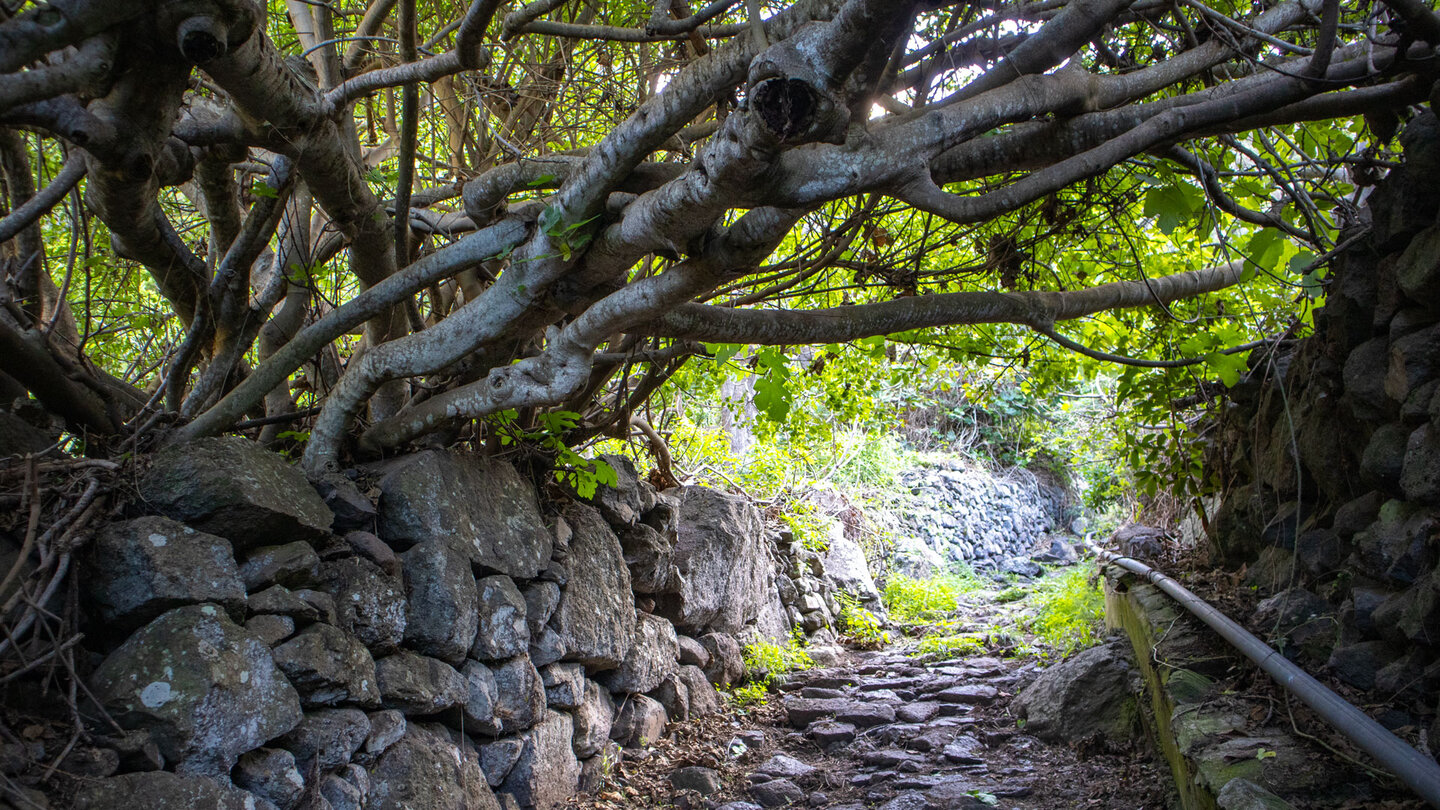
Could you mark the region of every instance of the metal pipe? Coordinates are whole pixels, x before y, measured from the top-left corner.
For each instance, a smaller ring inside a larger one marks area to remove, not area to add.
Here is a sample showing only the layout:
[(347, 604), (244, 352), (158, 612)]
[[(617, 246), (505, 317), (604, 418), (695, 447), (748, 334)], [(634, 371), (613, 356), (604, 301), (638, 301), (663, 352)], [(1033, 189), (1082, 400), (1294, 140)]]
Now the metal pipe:
[(1288, 660), (1277, 651), (1173, 579), (1135, 559), (1091, 546), (1101, 561), (1110, 562), (1146, 579), (1187, 609), (1318, 714), (1337, 731), (1348, 738), (1396, 776), (1432, 807), (1440, 809), (1440, 764), (1412, 747)]

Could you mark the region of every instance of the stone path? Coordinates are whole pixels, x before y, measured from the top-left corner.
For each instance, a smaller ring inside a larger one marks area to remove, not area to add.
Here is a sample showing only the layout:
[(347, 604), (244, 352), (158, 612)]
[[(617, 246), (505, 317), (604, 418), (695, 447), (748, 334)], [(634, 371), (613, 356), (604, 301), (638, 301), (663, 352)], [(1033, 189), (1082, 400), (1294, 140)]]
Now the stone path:
[(924, 664), (898, 653), (857, 654), (851, 668), (804, 672), (785, 684), (780, 706), (786, 728), (765, 728), (768, 759), (752, 755), (745, 800), (724, 805), (725, 810), (748, 810), (747, 806), (776, 807), (787, 803), (847, 810), (876, 807), (886, 810), (938, 810), (942, 808), (1165, 808), (1168, 771), (1143, 752), (1101, 753), (1047, 744), (1028, 734), (1007, 711), (1010, 699), (1037, 674), (1034, 663), (974, 656)]
[(740, 810), (789, 806), (857, 810), (942, 810), (972, 808), (1162, 810), (1170, 793), (1168, 767), (1144, 750), (1114, 752), (1050, 744), (1028, 735), (1008, 710), (1011, 699), (1038, 674), (1034, 662), (978, 656), (928, 661), (891, 651), (853, 654), (842, 666), (793, 674), (768, 706), (696, 729), (685, 730), (644, 762), (627, 762), (608, 790), (586, 803), (592, 807), (670, 807)]

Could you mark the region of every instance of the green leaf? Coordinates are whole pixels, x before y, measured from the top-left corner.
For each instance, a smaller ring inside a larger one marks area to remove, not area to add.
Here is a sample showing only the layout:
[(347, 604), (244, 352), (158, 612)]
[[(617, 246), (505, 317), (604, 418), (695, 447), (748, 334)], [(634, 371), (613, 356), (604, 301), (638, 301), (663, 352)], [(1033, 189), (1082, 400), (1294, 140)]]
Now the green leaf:
[(563, 209), (557, 205), (551, 205), (544, 208), (537, 219), (537, 224), (542, 232), (551, 236), (557, 236), (563, 228), (564, 214)]
[(1217, 352), (1206, 356), (1206, 364), (1220, 379), (1228, 387), (1232, 387), (1238, 383), (1241, 376), (1248, 366), (1248, 361), (1245, 353), (1241, 352), (1230, 354), (1224, 354)]
[(706, 351), (712, 355), (717, 365), (723, 365), (729, 362), (740, 351), (744, 348), (744, 344), (716, 344), (707, 343), (702, 344)]
[(251, 185), (251, 191), (254, 196), (274, 199), (278, 199), (278, 191), (267, 183), (263, 181), (257, 181)]
[(558, 180), (556, 175), (547, 173), (539, 176), (527, 183), (527, 188), (536, 188), (553, 184)]
[(1143, 213), (1146, 217), (1154, 217), (1160, 230), (1168, 235), (1192, 218), (1194, 208), (1185, 190), (1189, 186), (1170, 185), (1162, 187), (1152, 188), (1146, 192)]
[(753, 402), (757, 409), (766, 415), (772, 422), (779, 423), (784, 422), (793, 407), (793, 395), (783, 381), (778, 381), (769, 377), (763, 377), (756, 381)]

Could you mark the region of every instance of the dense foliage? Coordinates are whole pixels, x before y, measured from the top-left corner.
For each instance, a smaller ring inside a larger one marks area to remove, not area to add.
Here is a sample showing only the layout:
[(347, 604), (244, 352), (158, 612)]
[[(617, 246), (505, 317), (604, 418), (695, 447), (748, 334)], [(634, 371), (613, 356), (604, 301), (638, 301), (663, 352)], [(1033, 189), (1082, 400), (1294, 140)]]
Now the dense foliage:
[[(707, 435), (726, 398), (772, 453), (809, 455), (808, 468), (865, 470), (876, 432), (923, 400), (936, 419), (915, 429), (949, 442), (1010, 419), (1077, 445), (1114, 444), (1092, 475), (1098, 500), (1117, 469), (1133, 468), (1142, 487), (1194, 479), (1199, 441), (1187, 416), (1281, 341), (1304, 333), (1324, 289), (1327, 258), (1347, 239), (1366, 189), (1398, 159), (1389, 144), (1434, 81), (1440, 17), (1416, 0), (1347, 6), (1332, 0), (1261, 2), (751, 0), (533, 3), (269, 0), (29, 0), (0, 4), (0, 149), (6, 209), (0, 224), (6, 305), (0, 312), (0, 395), (33, 399), (61, 419), (76, 451), (122, 453), (146, 441), (238, 432), (302, 451), (311, 475), (424, 440), (535, 447), (583, 489), (605, 476), (573, 449), (606, 436), (644, 435), (657, 457)], [(797, 459), (772, 458), (778, 476)]]

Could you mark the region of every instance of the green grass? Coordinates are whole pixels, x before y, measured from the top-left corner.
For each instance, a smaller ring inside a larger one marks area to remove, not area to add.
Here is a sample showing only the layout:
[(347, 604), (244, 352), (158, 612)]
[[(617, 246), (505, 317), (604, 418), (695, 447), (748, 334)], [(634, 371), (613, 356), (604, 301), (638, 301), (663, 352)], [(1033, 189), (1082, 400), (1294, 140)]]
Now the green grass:
[(916, 579), (900, 574), (892, 576), (886, 584), (883, 599), (892, 618), (902, 623), (929, 623), (941, 620), (956, 610), (962, 596), (984, 589), (984, 583), (969, 567), (962, 567), (953, 573), (926, 579)]
[(845, 640), (854, 646), (864, 649), (878, 649), (889, 642), (890, 637), (880, 621), (872, 612), (862, 607), (856, 597), (847, 592), (839, 591), (835, 595), (840, 607), (838, 623)]

